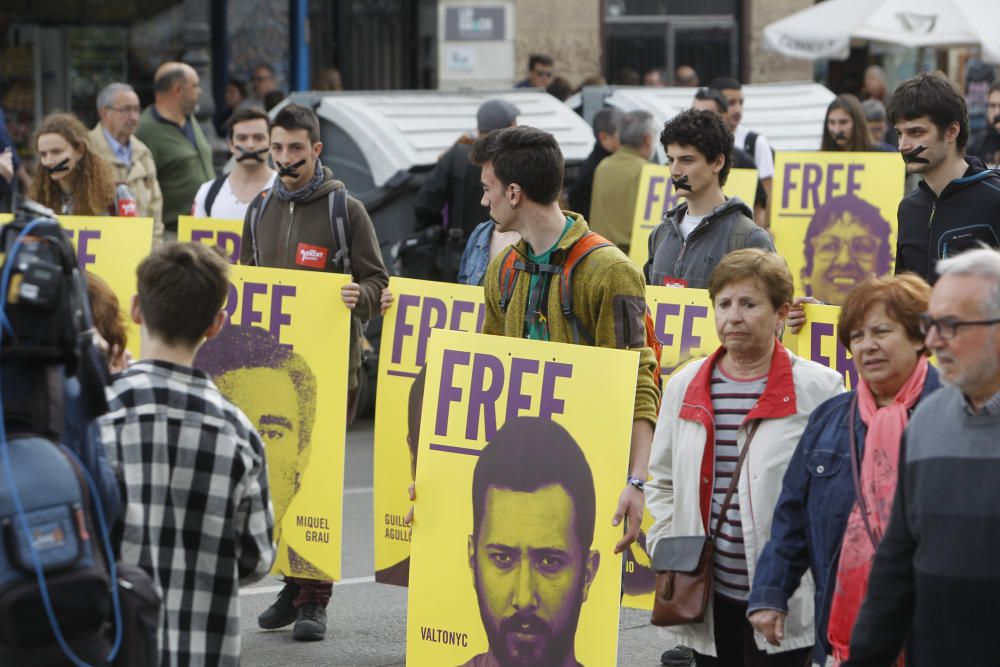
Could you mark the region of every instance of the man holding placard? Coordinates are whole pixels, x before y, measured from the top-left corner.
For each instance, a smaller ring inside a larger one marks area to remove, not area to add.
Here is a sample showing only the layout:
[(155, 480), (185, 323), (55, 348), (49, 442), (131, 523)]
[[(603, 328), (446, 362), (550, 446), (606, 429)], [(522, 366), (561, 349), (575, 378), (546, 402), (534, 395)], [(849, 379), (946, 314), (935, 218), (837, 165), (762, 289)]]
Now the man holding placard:
[(964, 155), (969, 132), (967, 107), (963, 96), (942, 73), (922, 73), (900, 85), (894, 93), (888, 108), (890, 122), (899, 134), (899, 147), (908, 173), (922, 175), (918, 188), (903, 198), (898, 209), (898, 233), (895, 272), (913, 271), (932, 284), (937, 280), (935, 265), (939, 261), (981, 244), (1000, 247), (1000, 175), (987, 169), (980, 159)]
[(687, 200), (664, 215), (665, 219), (649, 236), (649, 257), (644, 268), (649, 285), (706, 288), (712, 271), (721, 258), (733, 250), (754, 247), (774, 251), (774, 244), (767, 232), (752, 221), (753, 213), (739, 197), (726, 197), (722, 189), (729, 175), (734, 138), (718, 115), (714, 112), (689, 109), (667, 122), (660, 139), (667, 153), (674, 189)]
[[(638, 536), (644, 504), (643, 492), (659, 394), (654, 374), (658, 361), (646, 341), (645, 285), (639, 270), (618, 248), (602, 244), (589, 248), (569, 277), (562, 275), (563, 264), (577, 244), (595, 240), (580, 215), (560, 210), (558, 201), (564, 170), (563, 157), (554, 136), (532, 127), (505, 128), (478, 140), (470, 157), (482, 167), (483, 205), (488, 205), (498, 232), (518, 231), (523, 239), (508, 251), (497, 256), (488, 267), (485, 282), (486, 315), (482, 333), (540, 340), (589, 344), (602, 347), (639, 350), (640, 355), (630, 449), (629, 476), (612, 523), (618, 526), (627, 515), (627, 532), (615, 549), (619, 554)], [(572, 286), (563, 284), (571, 278)]]

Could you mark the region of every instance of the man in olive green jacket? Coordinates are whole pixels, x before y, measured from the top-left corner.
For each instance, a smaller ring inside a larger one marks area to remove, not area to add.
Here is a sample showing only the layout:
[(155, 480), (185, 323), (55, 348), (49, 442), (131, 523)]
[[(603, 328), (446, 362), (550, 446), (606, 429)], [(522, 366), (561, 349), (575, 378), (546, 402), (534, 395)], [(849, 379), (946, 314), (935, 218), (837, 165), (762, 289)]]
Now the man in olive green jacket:
[[(644, 508), (643, 486), (648, 474), (648, 462), (659, 398), (654, 372), (659, 362), (645, 340), (645, 284), (641, 271), (616, 246), (597, 248), (580, 261), (573, 274), (574, 315), (597, 346), (621, 349), (634, 349), (640, 352), (630, 448), (629, 475), (612, 522), (616, 526), (627, 516), (627, 531), (615, 549), (620, 553), (637, 538)], [(523, 239), (513, 249), (532, 263), (560, 265), (571, 245), (590, 230), (580, 215), (559, 210), (558, 197), (562, 188), (563, 158), (557, 142), (550, 134), (527, 126), (502, 129), (478, 140), (470, 157), (482, 167), (483, 199), (499, 232), (519, 231)], [(562, 315), (560, 289), (548, 289), (547, 303), (533, 312), (528, 311), (529, 293), (537, 280), (550, 279), (552, 274), (518, 274), (511, 299), (504, 310), (500, 305), (499, 273), (506, 253), (501, 253), (492, 260), (485, 275), (486, 314), (482, 333), (575, 343), (572, 325)]]
[(98, 94), (97, 104), (100, 121), (88, 134), (88, 143), (92, 151), (103, 158), (111, 165), (116, 182), (125, 184), (135, 199), (138, 216), (152, 218), (154, 222), (154, 244), (162, 241), (163, 229), (162, 215), (163, 200), (153, 156), (150, 150), (143, 142), (133, 135), (137, 127), (141, 109), (138, 97), (130, 85), (123, 83), (111, 83)]
[(136, 135), (152, 152), (163, 197), (163, 223), (168, 236), (176, 237), (178, 215), (190, 213), (195, 194), (202, 183), (214, 178), (211, 148), (193, 115), (201, 90), (197, 73), (191, 66), (177, 62), (167, 62), (159, 67), (154, 78), (155, 103), (142, 113)]

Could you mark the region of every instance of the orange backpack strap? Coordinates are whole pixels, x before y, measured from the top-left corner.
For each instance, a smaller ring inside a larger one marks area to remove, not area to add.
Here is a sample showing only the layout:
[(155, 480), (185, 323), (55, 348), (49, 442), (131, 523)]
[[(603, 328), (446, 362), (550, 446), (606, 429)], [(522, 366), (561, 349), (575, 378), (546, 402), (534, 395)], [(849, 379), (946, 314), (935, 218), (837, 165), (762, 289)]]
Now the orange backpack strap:
[(574, 271), (578, 264), (593, 251), (603, 247), (612, 246), (611, 242), (595, 232), (587, 232), (568, 249), (566, 257), (562, 264), (562, 269), (560, 281), (560, 301), (563, 314), (568, 321), (573, 332), (574, 343), (578, 344), (582, 341), (589, 345), (594, 345), (595, 337), (589, 332), (582, 328), (573, 311), (572, 280)]
[(505, 313), (513, 294), (518, 272), (515, 266), (517, 259), (517, 254), (513, 247), (509, 247), (506, 252), (500, 266), (498, 280), (500, 291), (499, 305), (501, 312)]

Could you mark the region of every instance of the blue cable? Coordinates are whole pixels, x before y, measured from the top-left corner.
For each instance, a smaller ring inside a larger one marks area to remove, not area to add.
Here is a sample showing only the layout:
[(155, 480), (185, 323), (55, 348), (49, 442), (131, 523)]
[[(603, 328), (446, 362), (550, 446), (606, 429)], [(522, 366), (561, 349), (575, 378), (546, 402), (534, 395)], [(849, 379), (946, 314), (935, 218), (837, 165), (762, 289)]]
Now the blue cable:
[[(117, 573), (100, 498), (96, 493), (96, 484), (81, 464), (94, 498), (94, 504), (97, 509), (98, 519), (102, 533), (102, 540), (108, 552), (109, 572), (111, 579), (112, 595), (116, 626), (115, 642), (109, 655), (106, 659), (108, 663), (112, 662), (120, 647), (122, 636), (120, 601), (118, 590)], [(45, 581), (44, 571), (33, 542), (29, 537), (28, 544), (43, 603), (49, 622), (59, 646), (68, 659), (77, 667), (92, 667), (77, 656), (65, 640), (58, 623)], [(21, 529), (25, 535), (30, 536), (31, 532), (13, 475), (5, 426), (2, 418), (0, 418), (0, 450), (6, 481), (10, 488)], [(36, 219), (27, 225), (23, 231), (19, 234), (7, 255), (0, 282), (0, 315), (6, 321), (5, 307), (10, 276), (13, 263), (11, 259), (15, 257), (25, 237), (37, 226), (46, 221), (42, 219)], [(2, 414), (2, 393), (0, 393), (0, 414)], [(2, 348), (2, 337), (0, 337), (0, 348)], [(74, 460), (80, 461), (74, 454)]]

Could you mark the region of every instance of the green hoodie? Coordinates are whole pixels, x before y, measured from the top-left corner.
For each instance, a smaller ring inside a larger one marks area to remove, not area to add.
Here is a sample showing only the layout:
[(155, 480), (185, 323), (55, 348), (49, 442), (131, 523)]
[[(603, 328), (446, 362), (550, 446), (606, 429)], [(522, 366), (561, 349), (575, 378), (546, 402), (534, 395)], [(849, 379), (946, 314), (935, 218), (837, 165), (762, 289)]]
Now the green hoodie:
[[(594, 335), (596, 346), (619, 349), (637, 349), (640, 353), (633, 420), (646, 420), (655, 426), (660, 392), (654, 380), (654, 371), (658, 362), (651, 348), (645, 343), (645, 283), (640, 269), (619, 249), (613, 246), (598, 249), (588, 254), (575, 269), (573, 275), (574, 313), (583, 329)], [(505, 253), (500, 253), (490, 263), (485, 276), (486, 315), (482, 333), (520, 338), (524, 336), (524, 318), (529, 292), (529, 281), (526, 276), (518, 276), (510, 303), (504, 312), (500, 307), (499, 274)], [(549, 341), (573, 343), (573, 331), (562, 314), (559, 289), (549, 288), (547, 308)], [(564, 212), (574, 223), (563, 236), (551, 258), (552, 264), (561, 264), (569, 247), (590, 230), (586, 222), (578, 213)], [(526, 256), (528, 249), (526, 242), (522, 240), (515, 245), (515, 250)]]

